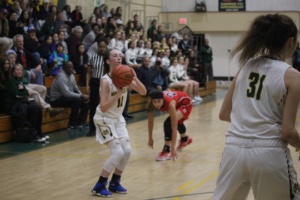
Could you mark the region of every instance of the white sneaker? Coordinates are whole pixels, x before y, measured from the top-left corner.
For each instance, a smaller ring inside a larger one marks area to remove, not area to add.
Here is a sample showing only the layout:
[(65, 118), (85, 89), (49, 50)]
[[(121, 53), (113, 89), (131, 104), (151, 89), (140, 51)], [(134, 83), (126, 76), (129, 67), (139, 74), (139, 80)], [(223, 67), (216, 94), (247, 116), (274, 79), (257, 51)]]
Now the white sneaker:
[(192, 99), (192, 105), (194, 106), (199, 104), (199, 101), (198, 101), (194, 99)]
[(38, 138), (34, 140), (36, 142), (43, 143), (47, 140), (44, 138)]
[(43, 138), (46, 140), (49, 140), (51, 138), (47, 135), (46, 134)]
[(201, 101), (202, 103), (203, 99), (199, 96), (195, 96), (194, 99), (198, 101)]

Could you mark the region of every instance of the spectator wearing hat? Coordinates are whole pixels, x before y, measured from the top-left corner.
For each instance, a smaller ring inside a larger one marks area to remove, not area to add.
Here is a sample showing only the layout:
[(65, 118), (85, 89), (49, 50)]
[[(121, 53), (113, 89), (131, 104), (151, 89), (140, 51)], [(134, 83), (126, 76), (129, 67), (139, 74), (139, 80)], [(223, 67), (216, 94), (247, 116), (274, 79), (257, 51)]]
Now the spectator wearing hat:
[(11, 4), (7, 2), (9, 1), (7, 0), (2, 0), (2, 3), (0, 5), (0, 9), (6, 9), (8, 13), (11, 12), (12, 8)]
[(46, 18), (49, 13), (49, 0), (43, 0), (43, 4), (41, 5), (39, 5), (38, 20), (46, 20)]
[(41, 63), (42, 70), (44, 73), (46, 69), (46, 65), (47, 65), (41, 57), (39, 53), (39, 49), (40, 43), (36, 35), (36, 31), (35, 27), (31, 24), (28, 29), (27, 32), (27, 33), (24, 37), (24, 47), (27, 51), (31, 53), (34, 58), (36, 63)]

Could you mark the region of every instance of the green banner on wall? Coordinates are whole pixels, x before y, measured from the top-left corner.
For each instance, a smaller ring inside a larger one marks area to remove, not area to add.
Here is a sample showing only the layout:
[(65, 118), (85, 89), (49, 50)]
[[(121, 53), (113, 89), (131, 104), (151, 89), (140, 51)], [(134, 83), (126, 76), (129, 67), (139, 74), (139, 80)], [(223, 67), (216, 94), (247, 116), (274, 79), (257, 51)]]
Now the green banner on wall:
[(246, 11), (246, 0), (219, 0), (219, 11)]

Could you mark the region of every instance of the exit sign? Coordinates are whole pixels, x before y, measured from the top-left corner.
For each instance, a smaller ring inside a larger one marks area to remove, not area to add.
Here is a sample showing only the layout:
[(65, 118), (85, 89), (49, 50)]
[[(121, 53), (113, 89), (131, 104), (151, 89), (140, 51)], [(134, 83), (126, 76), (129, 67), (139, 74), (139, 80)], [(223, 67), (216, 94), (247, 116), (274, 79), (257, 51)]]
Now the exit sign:
[(179, 24), (187, 24), (187, 19), (185, 18), (179, 18)]

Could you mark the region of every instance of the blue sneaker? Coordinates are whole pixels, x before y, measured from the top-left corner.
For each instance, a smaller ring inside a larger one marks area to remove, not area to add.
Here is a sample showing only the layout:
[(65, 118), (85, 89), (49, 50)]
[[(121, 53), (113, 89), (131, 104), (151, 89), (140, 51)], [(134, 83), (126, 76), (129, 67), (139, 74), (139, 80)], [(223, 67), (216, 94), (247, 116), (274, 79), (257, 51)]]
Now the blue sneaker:
[(108, 189), (112, 192), (123, 194), (127, 194), (127, 189), (126, 189), (120, 185), (120, 180), (116, 180), (118, 181), (110, 181), (110, 183)]
[(106, 189), (106, 185), (107, 183), (105, 182), (103, 183), (96, 183), (96, 184), (92, 190), (91, 191), (94, 195), (102, 197), (111, 198), (113, 196), (111, 192)]

